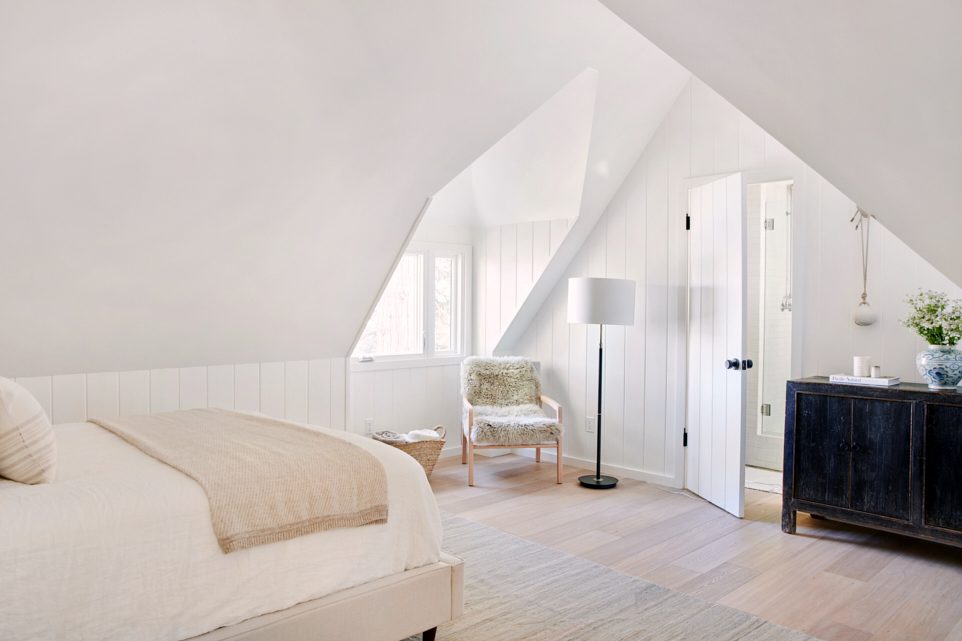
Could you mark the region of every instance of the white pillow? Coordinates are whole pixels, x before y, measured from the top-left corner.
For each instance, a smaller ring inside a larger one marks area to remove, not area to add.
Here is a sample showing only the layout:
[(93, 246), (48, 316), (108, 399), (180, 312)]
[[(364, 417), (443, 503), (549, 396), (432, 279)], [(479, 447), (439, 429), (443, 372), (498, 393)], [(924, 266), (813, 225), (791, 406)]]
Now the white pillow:
[(33, 484), (50, 482), (54, 479), (56, 463), (56, 440), (50, 423), (38, 401), (22, 386), (11, 380), (0, 377), (0, 476), (23, 483)]

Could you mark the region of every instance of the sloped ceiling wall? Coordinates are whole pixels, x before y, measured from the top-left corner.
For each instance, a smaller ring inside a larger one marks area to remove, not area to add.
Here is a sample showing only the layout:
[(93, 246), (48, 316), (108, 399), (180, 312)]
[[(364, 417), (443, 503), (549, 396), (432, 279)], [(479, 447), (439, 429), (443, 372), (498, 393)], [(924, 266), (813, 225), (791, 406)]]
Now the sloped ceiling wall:
[(0, 215), (5, 243), (0, 256), (0, 375), (25, 375), (344, 356), (426, 199), (586, 67), (600, 72), (595, 131), (608, 143), (592, 147), (585, 200), (606, 203), (651, 131), (621, 130), (652, 110), (652, 130), (686, 74), (677, 65), (594, 0), (489, 0), (480, 4), (429, 0), (399, 3), (386, 0), (151, 2), (93, 0), (82, 3), (0, 1)]
[(962, 202), (958, 195), (962, 164), (962, 44), (958, 32), (962, 19), (962, 3), (939, 0), (909, 2), (866, 0), (846, 1), (745, 0), (735, 3), (699, 0), (602, 0), (606, 5), (740, 109), (868, 211), (877, 215), (884, 225), (957, 284), (962, 284), (962, 263), (957, 256), (962, 234)]

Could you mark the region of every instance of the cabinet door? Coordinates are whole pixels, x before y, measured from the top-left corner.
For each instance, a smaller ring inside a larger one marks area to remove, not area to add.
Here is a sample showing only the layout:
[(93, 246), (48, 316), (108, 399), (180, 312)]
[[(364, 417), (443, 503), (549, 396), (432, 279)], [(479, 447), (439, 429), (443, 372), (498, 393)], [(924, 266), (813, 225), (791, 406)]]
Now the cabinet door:
[(851, 461), (850, 443), (851, 437), (852, 400), (828, 395), (800, 393), (796, 397), (795, 449), (794, 467), (795, 471), (794, 495), (799, 499), (839, 507), (850, 507), (850, 488), (849, 484)]
[(926, 404), (925, 410), (924, 471), (924, 524), (962, 532), (962, 408), (942, 405)]
[(912, 521), (912, 402), (854, 399), (852, 407), (852, 508), (864, 512), (908, 521)]

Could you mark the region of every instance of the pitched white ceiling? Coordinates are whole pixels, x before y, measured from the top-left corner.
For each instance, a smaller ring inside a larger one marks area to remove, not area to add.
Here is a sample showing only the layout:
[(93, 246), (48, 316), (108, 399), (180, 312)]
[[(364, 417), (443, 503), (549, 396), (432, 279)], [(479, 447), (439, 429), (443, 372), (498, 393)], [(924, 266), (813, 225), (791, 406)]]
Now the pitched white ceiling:
[(906, 2), (869, 0), (836, 1), (750, 0), (734, 3), (700, 0), (602, 0), (610, 8), (735, 105), (869, 212), (958, 285), (962, 283), (962, 263), (957, 252), (962, 236), (962, 200), (958, 197), (962, 165), (962, 42), (958, 32), (962, 19), (962, 3), (940, 0)]
[(345, 355), (425, 200), (587, 67), (598, 71), (597, 97), (582, 209), (601, 210), (688, 76), (679, 66), (594, 0), (489, 0), (482, 2), (357, 0), (234, 2), (92, 0), (84, 3), (0, 1), (0, 224), (6, 241), (1, 257), (0, 374), (28, 375)]
[(588, 68), (573, 79), (484, 153), (436, 194), (423, 219), (425, 223), (482, 227), (524, 222), (578, 217), (591, 135), (598, 73)]

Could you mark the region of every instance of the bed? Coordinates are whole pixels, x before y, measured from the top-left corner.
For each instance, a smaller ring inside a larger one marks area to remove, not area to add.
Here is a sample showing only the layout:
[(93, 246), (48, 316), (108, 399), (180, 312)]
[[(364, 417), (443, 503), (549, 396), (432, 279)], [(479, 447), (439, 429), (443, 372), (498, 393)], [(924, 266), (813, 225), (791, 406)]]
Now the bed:
[(373, 453), (386, 468), (390, 518), (383, 524), (330, 530), (224, 554), (213, 535), (207, 498), (198, 483), (90, 422), (55, 426), (59, 455), (57, 481), (47, 485), (24, 485), (0, 479), (0, 593), (0, 640), (9, 641), (44, 639), (87, 639), (161, 641), (244, 639), (394, 641), (431, 629), (461, 613), (461, 561), (441, 552), (441, 528), (437, 505), (422, 469), (411, 457), (393, 448), (352, 434), (326, 430)]

